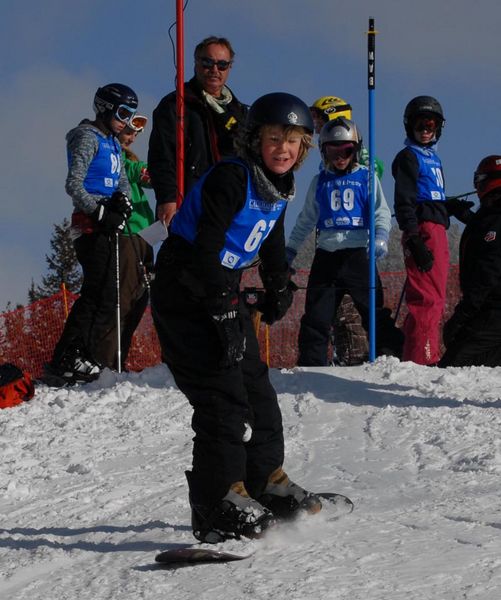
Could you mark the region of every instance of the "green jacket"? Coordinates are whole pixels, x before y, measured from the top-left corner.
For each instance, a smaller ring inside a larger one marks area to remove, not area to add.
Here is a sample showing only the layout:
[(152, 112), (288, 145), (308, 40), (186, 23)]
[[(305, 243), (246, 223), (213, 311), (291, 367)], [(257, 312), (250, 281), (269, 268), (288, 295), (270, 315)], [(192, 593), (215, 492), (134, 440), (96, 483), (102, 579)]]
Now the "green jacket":
[(142, 187), (151, 188), (147, 171), (147, 163), (140, 161), (135, 161), (128, 158), (124, 152), (122, 152), (122, 158), (130, 185), (131, 193), (130, 198), (133, 207), (131, 216), (128, 220), (128, 226), (123, 233), (128, 236), (128, 228), (132, 234), (136, 234), (154, 222), (154, 215), (149, 205), (148, 199)]
[[(369, 167), (369, 153), (367, 148), (362, 145), (359, 154), (360, 160), (360, 164)], [(375, 170), (376, 174), (381, 182), (384, 170), (384, 164), (379, 158), (375, 157)]]

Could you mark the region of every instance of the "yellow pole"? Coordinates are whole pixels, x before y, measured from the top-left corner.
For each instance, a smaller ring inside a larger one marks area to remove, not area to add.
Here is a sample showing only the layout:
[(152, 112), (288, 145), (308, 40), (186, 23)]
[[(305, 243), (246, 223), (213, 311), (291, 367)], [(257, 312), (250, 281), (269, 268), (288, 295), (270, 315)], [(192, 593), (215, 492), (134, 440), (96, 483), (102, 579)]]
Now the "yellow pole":
[(61, 287), (61, 289), (63, 297), (64, 308), (65, 320), (67, 319), (69, 312), (68, 307), (67, 292), (66, 287), (64, 282), (62, 282)]
[(256, 310), (252, 312), (252, 320), (256, 337), (259, 337), (260, 324), (261, 320), (261, 314), (260, 312)]

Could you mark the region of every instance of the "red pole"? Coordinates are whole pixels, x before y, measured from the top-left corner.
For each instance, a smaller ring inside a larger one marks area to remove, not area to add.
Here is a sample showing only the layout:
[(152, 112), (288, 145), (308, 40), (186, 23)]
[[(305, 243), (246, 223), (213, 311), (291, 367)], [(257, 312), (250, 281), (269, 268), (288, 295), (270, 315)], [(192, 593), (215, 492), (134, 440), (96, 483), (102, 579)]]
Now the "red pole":
[(183, 201), (184, 193), (184, 21), (183, 0), (176, 0), (176, 63), (177, 67), (176, 78), (176, 173), (177, 192), (176, 205), (178, 208)]

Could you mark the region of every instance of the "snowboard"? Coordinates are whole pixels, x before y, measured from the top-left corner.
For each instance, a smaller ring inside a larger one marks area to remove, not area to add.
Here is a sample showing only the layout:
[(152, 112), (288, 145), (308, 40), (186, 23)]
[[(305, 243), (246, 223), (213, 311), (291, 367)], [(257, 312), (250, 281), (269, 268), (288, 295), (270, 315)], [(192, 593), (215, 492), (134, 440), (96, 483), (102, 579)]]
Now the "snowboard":
[(314, 492), (316, 496), (327, 502), (332, 509), (333, 507), (334, 516), (337, 518), (350, 513), (354, 510), (354, 504), (352, 500), (346, 496), (341, 494), (330, 492)]
[[(158, 554), (154, 560), (161, 565), (173, 565), (207, 563), (223, 563), (243, 560), (249, 558), (254, 553), (246, 554), (238, 554), (231, 552), (219, 550), (196, 547), (167, 550)], [(314, 493), (327, 503), (329, 513), (334, 513), (333, 517), (337, 519), (344, 515), (351, 513), (354, 508), (354, 504), (351, 499), (344, 495), (330, 492), (316, 492)]]
[(169, 565), (185, 563), (185, 564), (196, 563), (222, 563), (241, 560), (249, 558), (252, 554), (244, 555), (236, 554), (231, 552), (197, 547), (189, 547), (185, 548), (167, 550), (160, 553), (155, 557), (155, 561), (162, 565)]

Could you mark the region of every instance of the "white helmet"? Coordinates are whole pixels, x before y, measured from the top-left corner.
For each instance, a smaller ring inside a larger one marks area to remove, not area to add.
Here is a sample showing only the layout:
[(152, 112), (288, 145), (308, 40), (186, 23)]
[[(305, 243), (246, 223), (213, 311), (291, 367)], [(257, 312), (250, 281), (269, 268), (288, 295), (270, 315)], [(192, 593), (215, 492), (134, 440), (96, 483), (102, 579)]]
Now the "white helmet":
[(328, 142), (333, 143), (337, 142), (342, 143), (352, 142), (357, 145), (357, 150), (363, 140), (358, 129), (358, 128), (354, 122), (344, 117), (340, 117), (328, 122), (321, 128), (319, 139), (319, 145), (321, 150), (323, 144)]

